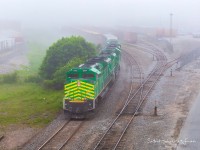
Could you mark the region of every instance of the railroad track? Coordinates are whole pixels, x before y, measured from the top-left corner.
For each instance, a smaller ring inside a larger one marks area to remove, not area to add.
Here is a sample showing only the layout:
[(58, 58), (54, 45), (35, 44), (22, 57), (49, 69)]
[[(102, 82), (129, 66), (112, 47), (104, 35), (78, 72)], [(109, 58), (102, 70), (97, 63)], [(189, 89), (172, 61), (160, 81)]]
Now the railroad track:
[(47, 140), (37, 149), (40, 150), (48, 150), (53, 149), (60, 150), (64, 148), (64, 147), (78, 131), (81, 127), (83, 125), (84, 121), (78, 121), (68, 120)]
[[(172, 61), (167, 63), (167, 59), (165, 55), (162, 53), (158, 47), (153, 45), (149, 43), (144, 43), (146, 44), (144, 48), (143, 49), (147, 51), (150, 50), (149, 53), (153, 54), (156, 58), (157, 62), (156, 64), (150, 73), (134, 93), (130, 93), (130, 96), (129, 96), (120, 112), (100, 139), (98, 143), (95, 145), (94, 150), (101, 149), (114, 149), (112, 150), (119, 149), (123, 149), (125, 143), (124, 138), (124, 136), (126, 132), (134, 118), (140, 110), (144, 105), (146, 101), (146, 99), (148, 95), (152, 90), (152, 89), (160, 78), (164, 71), (175, 63), (176, 63), (176, 59)], [(126, 55), (132, 56), (126, 52), (124, 52), (128, 54)]]
[[(125, 58), (127, 58), (130, 63), (131, 67), (131, 75), (132, 73), (131, 80), (131, 85), (128, 96), (126, 99), (125, 104), (129, 102), (128, 101), (131, 95), (141, 86), (143, 78), (143, 74), (142, 70), (140, 66), (134, 57), (129, 54), (128, 52), (124, 51), (122, 52), (124, 53), (122, 53)], [(134, 85), (137, 84), (136, 88), (133, 88), (133, 84)]]

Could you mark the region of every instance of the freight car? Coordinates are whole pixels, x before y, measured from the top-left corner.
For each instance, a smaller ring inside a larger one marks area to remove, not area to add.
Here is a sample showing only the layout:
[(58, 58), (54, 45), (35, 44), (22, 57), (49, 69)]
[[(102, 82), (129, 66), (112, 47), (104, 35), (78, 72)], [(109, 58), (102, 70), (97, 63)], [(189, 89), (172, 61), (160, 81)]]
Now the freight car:
[(132, 43), (133, 44), (137, 42), (138, 36), (136, 32), (124, 31), (119, 31), (115, 34), (117, 34), (121, 42), (122, 41), (126, 43)]
[(63, 105), (64, 113), (68, 115), (72, 118), (79, 118), (86, 117), (92, 112), (96, 109), (98, 100), (102, 99), (105, 95), (109, 88), (109, 85), (114, 82), (119, 71), (120, 66), (121, 52), (121, 46), (116, 39), (111, 39), (107, 41), (107, 42), (105, 47), (98, 56), (94, 57), (90, 59), (86, 62), (78, 67), (70, 70), (66, 73), (66, 82), (64, 86), (65, 96), (64, 95)]

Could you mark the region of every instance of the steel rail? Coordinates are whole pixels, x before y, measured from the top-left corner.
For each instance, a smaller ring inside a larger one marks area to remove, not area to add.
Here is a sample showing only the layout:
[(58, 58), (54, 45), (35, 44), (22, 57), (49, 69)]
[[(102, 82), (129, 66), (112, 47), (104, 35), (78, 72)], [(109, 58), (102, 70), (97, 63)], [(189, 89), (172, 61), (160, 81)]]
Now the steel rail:
[(59, 132), (71, 121), (69, 120), (65, 122), (53, 135), (41, 145), (38, 149), (39, 150), (40, 150), (46, 146)]
[[(37, 149), (40, 150), (44, 149), (47, 145), (48, 144), (53, 140), (56, 136), (57, 135), (64, 129), (65, 129), (66, 126), (71, 122), (73, 121), (69, 120), (67, 121), (53, 134), (49, 139), (44, 142), (46, 143), (42, 143), (44, 144)], [(81, 121), (80, 124), (75, 128), (77, 129), (74, 129), (70, 135), (58, 149), (59, 150), (61, 150), (71, 139), (78, 131), (81, 127), (84, 122), (85, 121)]]
[(71, 139), (78, 131), (81, 127), (84, 122), (82, 121), (72, 134), (71, 133), (70, 137), (67, 137), (69, 138), (65, 140), (65, 142), (57, 149), (60, 150), (64, 148), (64, 147)]
[[(135, 65), (136, 63), (136, 67), (137, 67), (139, 71), (138, 70), (139, 74), (140, 78), (139, 76), (140, 80), (139, 87), (136, 88), (139, 88), (141, 86), (143, 81), (142, 82), (143, 76), (142, 75), (143, 73), (142, 72), (139, 64), (134, 57), (129, 54), (128, 52), (124, 51), (122, 52), (125, 54), (127, 54), (125, 55), (132, 58), (128, 60), (130, 61), (129, 62), (133, 64), (133, 61)], [(125, 104), (128, 103), (129, 98), (132, 92), (132, 90), (130, 90), (128, 98), (126, 100)], [(132, 71), (132, 75), (133, 75), (134, 75), (133, 68)], [(133, 76), (132, 76), (132, 79), (131, 80), (133, 84)]]

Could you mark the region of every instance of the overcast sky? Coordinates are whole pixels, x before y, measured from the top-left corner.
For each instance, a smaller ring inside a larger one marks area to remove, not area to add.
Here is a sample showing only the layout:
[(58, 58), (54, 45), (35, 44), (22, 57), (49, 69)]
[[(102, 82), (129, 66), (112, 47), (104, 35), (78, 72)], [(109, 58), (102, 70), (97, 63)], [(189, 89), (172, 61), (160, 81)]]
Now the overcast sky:
[(173, 26), (179, 29), (190, 28), (196, 29), (200, 28), (200, 0), (0, 0), (0, 20), (4, 19), (11, 20), (17, 20), (21, 22), (24, 26), (28, 25), (37, 26), (58, 26), (75, 24), (88, 25), (94, 25), (98, 26), (102, 25), (107, 26), (120, 25), (135, 26), (168, 27), (170, 19), (170, 13), (173, 13)]

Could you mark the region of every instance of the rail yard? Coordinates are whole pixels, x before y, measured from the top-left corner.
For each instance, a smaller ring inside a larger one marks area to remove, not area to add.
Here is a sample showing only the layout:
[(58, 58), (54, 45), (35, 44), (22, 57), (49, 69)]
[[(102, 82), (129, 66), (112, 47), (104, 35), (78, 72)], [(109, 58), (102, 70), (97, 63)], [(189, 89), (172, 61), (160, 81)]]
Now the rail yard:
[[(64, 114), (60, 114), (51, 124), (41, 131), (25, 140), (23, 144), (18, 147), (20, 149), (40, 150), (45, 149), (169, 149), (176, 148), (178, 144), (176, 141), (192, 104), (200, 88), (200, 84), (194, 81), (199, 80), (199, 71), (198, 60), (187, 63), (183, 63), (184, 59), (180, 59), (200, 46), (198, 39), (193, 39), (189, 37), (181, 37), (174, 39), (174, 47), (173, 52), (160, 42), (154, 39), (144, 38), (138, 38), (136, 43), (127, 41), (121, 42), (122, 56), (119, 75), (114, 83), (107, 93), (105, 98), (99, 102), (99, 106), (95, 111), (95, 116), (88, 119), (77, 120), (66, 118)], [(6, 145), (9, 141), (6, 136), (0, 141)], [(188, 41), (195, 43), (186, 47), (184, 43)]]
[(0, 150), (196, 150), (200, 149), (200, 68), (200, 22), (199, 18), (200, 10), (200, 1), (176, 0), (144, 0), (140, 1), (126, 0), (80, 0), (70, 1), (62, 0), (58, 1), (40, 0), (1, 0), (0, 19)]

